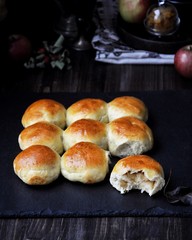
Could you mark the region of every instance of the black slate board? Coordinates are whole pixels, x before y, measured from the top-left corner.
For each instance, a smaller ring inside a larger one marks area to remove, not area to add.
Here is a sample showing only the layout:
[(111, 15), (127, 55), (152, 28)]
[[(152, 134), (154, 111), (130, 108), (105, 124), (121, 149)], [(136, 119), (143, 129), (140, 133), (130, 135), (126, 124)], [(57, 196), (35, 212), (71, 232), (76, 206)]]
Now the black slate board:
[[(62, 103), (67, 107), (74, 102), (81, 98), (90, 97), (101, 98), (107, 101), (111, 100), (115, 97), (122, 95), (130, 95), (138, 97), (144, 101), (149, 109), (149, 119), (147, 123), (153, 131), (155, 141), (154, 148), (147, 154), (153, 157), (161, 163), (164, 169), (166, 181), (168, 177), (170, 169), (172, 168), (173, 174), (169, 185), (171, 189), (181, 185), (188, 186), (192, 186), (191, 167), (192, 169), (192, 130), (191, 126), (192, 122), (192, 90), (175, 92), (170, 91), (150, 92), (108, 93), (84, 93), (79, 94), (74, 93), (39, 94), (24, 94), (0, 96), (0, 107), (1, 111), (0, 124), (0, 132), (1, 136), (0, 147), (0, 217), (56, 217), (69, 216), (73, 217), (86, 216), (192, 216), (192, 206), (172, 205), (165, 198), (162, 191), (150, 198), (146, 193), (141, 194), (139, 191), (132, 191), (125, 195), (122, 195), (109, 184), (109, 175), (104, 182), (93, 185), (86, 185), (70, 182), (61, 177), (53, 183), (47, 186), (36, 187), (26, 185), (14, 174), (12, 164), (15, 157), (20, 151), (17, 140), (19, 134), (22, 129), (21, 121), (21, 117), (26, 107), (34, 101), (43, 98), (52, 98)], [(111, 169), (117, 160), (117, 159), (112, 159)]]

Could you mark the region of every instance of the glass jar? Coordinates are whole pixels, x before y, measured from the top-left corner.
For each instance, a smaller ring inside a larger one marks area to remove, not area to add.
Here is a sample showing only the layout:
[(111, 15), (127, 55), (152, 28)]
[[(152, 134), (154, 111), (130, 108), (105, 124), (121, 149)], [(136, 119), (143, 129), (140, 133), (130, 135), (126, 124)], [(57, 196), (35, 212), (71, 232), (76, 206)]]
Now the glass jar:
[(177, 30), (180, 24), (180, 20), (177, 9), (172, 5), (172, 4), (166, 3), (162, 5), (155, 4), (150, 7), (147, 13), (146, 17), (144, 21), (144, 25), (147, 31), (151, 34), (158, 36), (168, 36), (174, 34)]

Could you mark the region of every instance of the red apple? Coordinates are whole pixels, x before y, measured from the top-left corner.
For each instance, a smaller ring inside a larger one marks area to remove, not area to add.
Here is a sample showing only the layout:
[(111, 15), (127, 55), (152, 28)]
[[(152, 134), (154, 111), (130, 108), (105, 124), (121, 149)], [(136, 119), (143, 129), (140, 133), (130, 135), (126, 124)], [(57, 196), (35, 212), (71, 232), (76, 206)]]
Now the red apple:
[(192, 78), (192, 45), (188, 45), (183, 47), (178, 50), (177, 51), (174, 57), (174, 64), (175, 68), (179, 74), (186, 78)]
[(26, 36), (18, 34), (12, 34), (14, 35), (10, 35), (8, 41), (9, 39), (9, 47), (8, 51), (9, 57), (12, 61), (17, 62), (23, 62), (27, 60), (30, 56), (32, 51), (32, 46), (31, 42)]
[(129, 23), (139, 23), (143, 21), (146, 15), (146, 13), (150, 5), (151, 1), (152, 0), (119, 0), (118, 3), (119, 7), (119, 11), (120, 15), (124, 21), (128, 22)]

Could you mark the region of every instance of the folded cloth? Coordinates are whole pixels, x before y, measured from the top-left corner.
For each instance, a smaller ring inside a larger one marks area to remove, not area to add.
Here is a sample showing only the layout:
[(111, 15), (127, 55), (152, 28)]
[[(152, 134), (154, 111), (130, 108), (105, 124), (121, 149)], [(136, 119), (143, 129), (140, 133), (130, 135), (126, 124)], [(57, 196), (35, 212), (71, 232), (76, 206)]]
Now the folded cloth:
[(93, 36), (92, 43), (93, 48), (96, 49), (96, 55), (95, 60), (97, 61), (116, 64), (173, 64), (174, 60), (174, 54), (162, 54), (154, 52), (142, 50), (137, 50), (130, 47), (123, 43), (120, 38), (116, 32), (117, 18), (118, 13), (117, 0), (97, 0), (97, 7), (95, 11), (94, 22), (95, 20), (96, 28), (95, 35)]

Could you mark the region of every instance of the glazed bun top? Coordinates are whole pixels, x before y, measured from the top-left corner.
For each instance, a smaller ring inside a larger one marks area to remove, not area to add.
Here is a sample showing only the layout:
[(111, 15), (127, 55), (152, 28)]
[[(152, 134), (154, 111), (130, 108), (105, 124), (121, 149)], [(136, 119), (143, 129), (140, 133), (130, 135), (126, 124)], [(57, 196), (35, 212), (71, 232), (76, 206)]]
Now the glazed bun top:
[(15, 158), (13, 162), (13, 165), (15, 173), (21, 180), (27, 184), (32, 185), (41, 185), (48, 184), (57, 179), (60, 173), (60, 158), (59, 154), (50, 148), (46, 146), (40, 145), (33, 145), (24, 150), (18, 154)]
[(129, 155), (135, 155), (140, 154), (152, 149), (154, 140), (152, 131), (149, 127), (145, 122), (134, 117), (122, 117), (117, 119), (116, 119), (108, 123), (107, 131), (108, 133), (108, 147), (111, 154), (115, 156), (121, 157), (125, 157)]
[(108, 122), (107, 108), (107, 104), (104, 100), (92, 98), (84, 98), (86, 99), (82, 99), (74, 103), (67, 109), (66, 114), (66, 118), (67, 126), (80, 119), (91, 119), (100, 121), (105, 123)]
[(110, 182), (114, 188), (115, 188), (123, 194), (124, 193), (128, 192), (132, 189), (138, 189), (142, 191), (140, 192), (146, 192), (151, 196), (156, 193), (162, 189), (165, 183), (164, 176), (164, 172), (162, 167), (159, 162), (158, 162), (154, 159), (146, 155), (137, 155), (133, 156), (129, 156), (119, 160), (115, 165), (111, 173), (110, 178)]
[(129, 96), (121, 96), (123, 97), (118, 97), (114, 99), (110, 102), (108, 104), (108, 115), (109, 121), (111, 121), (117, 118), (123, 117), (126, 116), (130, 116), (135, 117), (141, 120), (146, 121), (147, 121), (148, 117), (148, 110), (144, 102), (139, 99), (135, 97)]
[(143, 171), (149, 179), (153, 179), (156, 175), (157, 174), (163, 177), (164, 177), (164, 174), (163, 169), (159, 162), (158, 162), (151, 157), (146, 155), (137, 155), (133, 156), (129, 156), (119, 160), (114, 167), (113, 172), (113, 173), (120, 174), (124, 174), (127, 170), (131, 170), (133, 172)]
[(79, 142), (70, 148), (65, 152), (61, 158), (61, 171), (63, 176), (69, 180), (74, 181), (78, 181), (84, 183), (94, 183), (102, 181), (105, 177), (109, 169), (109, 153), (101, 148), (95, 144), (90, 142)]
[(21, 120), (23, 127), (27, 127), (37, 122), (42, 121), (47, 121), (56, 125), (60, 127), (60, 128), (64, 128), (66, 123), (66, 110), (64, 106), (60, 103), (54, 100), (50, 99), (41, 99), (32, 103), (25, 111)]
[(96, 120), (90, 119), (81, 119), (74, 122), (70, 125), (67, 127), (63, 133), (63, 137), (64, 149), (66, 150), (73, 146), (75, 144), (83, 141), (92, 142), (104, 149), (108, 149), (107, 136), (107, 131), (106, 124)]
[(63, 130), (59, 127), (51, 123), (45, 121), (41, 121), (33, 124), (23, 129), (19, 135), (18, 140), (20, 148), (23, 150), (27, 148), (32, 145), (45, 145), (56, 151), (58, 154), (62, 154), (64, 150), (63, 143)]
[(125, 138), (131, 140), (139, 140), (144, 141), (148, 139), (151, 141), (153, 141), (153, 135), (151, 130), (146, 123), (141, 120), (138, 119), (133, 117), (123, 117), (116, 119), (109, 123), (108, 126), (108, 135), (110, 134), (109, 138), (113, 138), (114, 140), (116, 137), (117, 142), (119, 139), (119, 143)]

